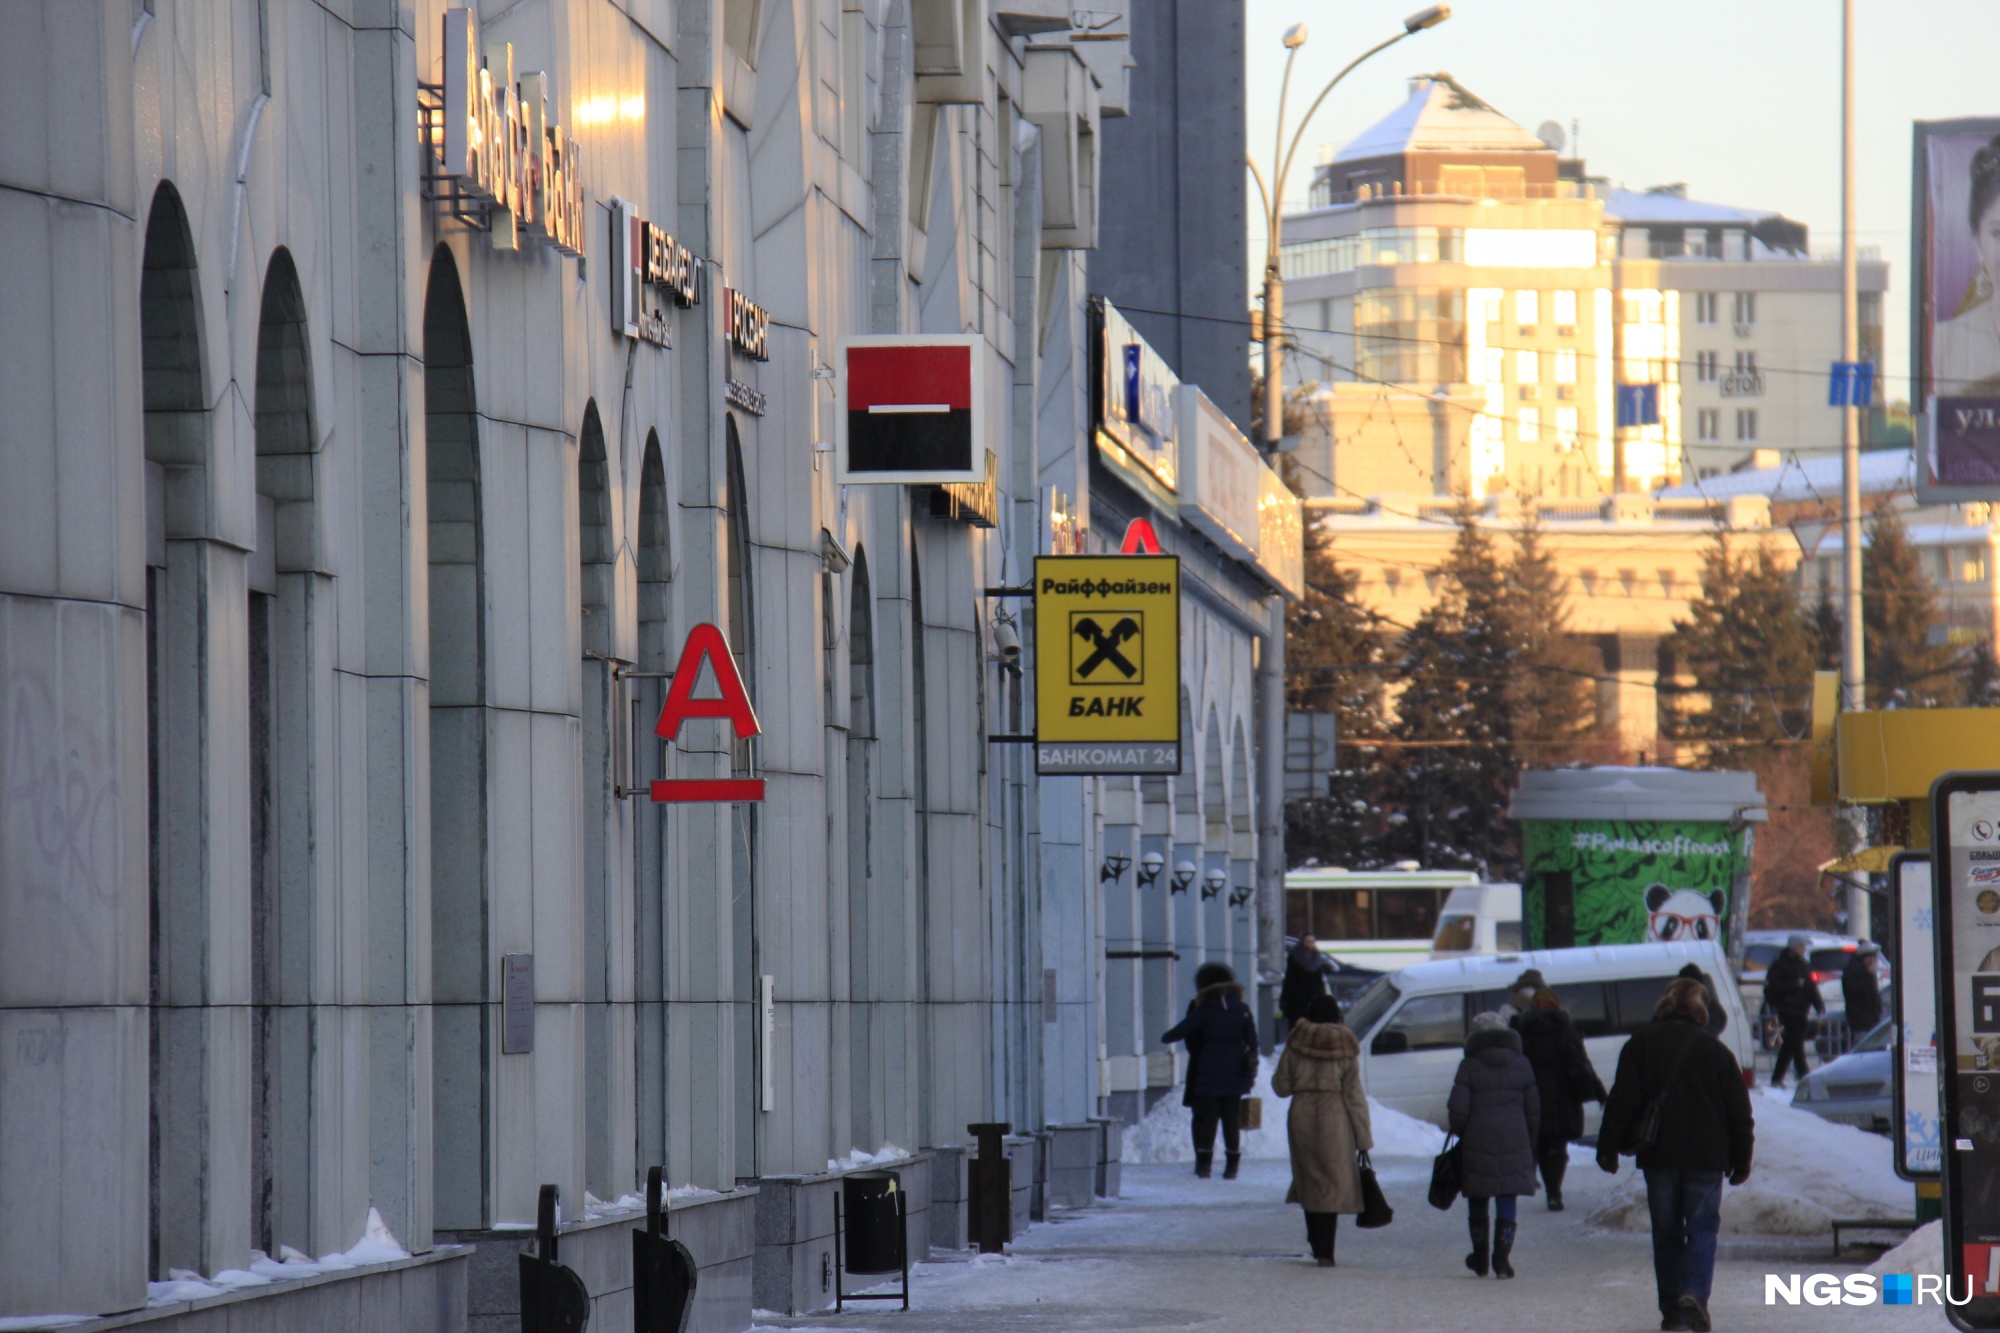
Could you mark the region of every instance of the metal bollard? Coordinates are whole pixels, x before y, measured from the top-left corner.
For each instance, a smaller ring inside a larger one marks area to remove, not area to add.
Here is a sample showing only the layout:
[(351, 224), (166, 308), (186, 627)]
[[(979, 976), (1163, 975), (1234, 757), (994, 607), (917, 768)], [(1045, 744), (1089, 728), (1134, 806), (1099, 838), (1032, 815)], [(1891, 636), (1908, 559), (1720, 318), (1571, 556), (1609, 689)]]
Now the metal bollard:
[(972, 1123), (967, 1127), (978, 1143), (978, 1154), (971, 1164), (968, 1176), (968, 1211), (970, 1235), (982, 1253), (1001, 1253), (1012, 1234), (1011, 1164), (1005, 1155), (1002, 1139), (1011, 1132), (1011, 1124), (1003, 1122)]
[(574, 1271), (558, 1263), (557, 1216), (559, 1189), (555, 1184), (544, 1184), (540, 1191), (537, 1225), (538, 1254), (519, 1256), (519, 1284), (522, 1333), (582, 1333), (588, 1322), (590, 1310), (587, 1289)]
[(656, 1166), (648, 1170), (646, 1199), (647, 1228), (633, 1231), (634, 1333), (686, 1333), (699, 1271), (686, 1245), (665, 1235), (663, 1169)]

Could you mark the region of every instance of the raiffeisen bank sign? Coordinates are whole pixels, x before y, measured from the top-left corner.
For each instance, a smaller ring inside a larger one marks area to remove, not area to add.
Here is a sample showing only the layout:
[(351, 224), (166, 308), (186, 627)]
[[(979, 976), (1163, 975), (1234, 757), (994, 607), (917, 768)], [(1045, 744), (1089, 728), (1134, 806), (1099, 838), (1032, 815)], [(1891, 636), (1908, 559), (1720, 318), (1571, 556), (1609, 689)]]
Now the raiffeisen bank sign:
[(442, 170), (465, 190), (490, 204), (491, 241), (497, 249), (518, 249), (521, 239), (544, 240), (570, 256), (583, 255), (585, 210), (578, 145), (548, 115), (548, 77), (540, 72), (515, 76), (512, 44), (503, 44), (482, 55), (476, 17), (470, 8), (447, 9), (443, 18), (443, 105)]

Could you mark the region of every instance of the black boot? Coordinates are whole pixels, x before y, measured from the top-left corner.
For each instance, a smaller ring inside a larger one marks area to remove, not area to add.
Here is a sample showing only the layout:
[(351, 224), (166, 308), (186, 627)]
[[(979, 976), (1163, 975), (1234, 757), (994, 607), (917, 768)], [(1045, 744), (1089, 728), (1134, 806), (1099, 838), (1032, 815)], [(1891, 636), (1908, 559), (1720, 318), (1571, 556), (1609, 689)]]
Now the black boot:
[(1195, 1157), (1195, 1175), (1199, 1178), (1209, 1178), (1211, 1174), (1214, 1151), (1203, 1151), (1197, 1150)]
[(1320, 1258), (1321, 1266), (1335, 1266), (1335, 1248), (1339, 1216), (1338, 1212), (1327, 1215), (1324, 1233), (1324, 1253)]
[(1307, 1213), (1305, 1217), (1309, 1248), (1314, 1258), (1320, 1266), (1334, 1266), (1334, 1237), (1338, 1219), (1338, 1214)]
[(1225, 1169), (1222, 1178), (1232, 1180), (1238, 1179), (1241, 1156), (1241, 1152), (1226, 1152), (1225, 1157)]
[(1489, 1269), (1489, 1250), (1487, 1224), (1484, 1218), (1469, 1220), (1469, 1226), (1473, 1249), (1466, 1257), (1465, 1264), (1476, 1276), (1487, 1276)]
[(1543, 1176), (1547, 1192), (1547, 1207), (1550, 1212), (1564, 1212), (1563, 1186), (1567, 1164), (1567, 1145), (1564, 1144), (1544, 1155), (1541, 1163)]
[(1495, 1232), (1492, 1254), (1492, 1264), (1495, 1275), (1500, 1278), (1511, 1278), (1516, 1275), (1509, 1259), (1517, 1231), (1517, 1222), (1510, 1219), (1500, 1219), (1495, 1222)]

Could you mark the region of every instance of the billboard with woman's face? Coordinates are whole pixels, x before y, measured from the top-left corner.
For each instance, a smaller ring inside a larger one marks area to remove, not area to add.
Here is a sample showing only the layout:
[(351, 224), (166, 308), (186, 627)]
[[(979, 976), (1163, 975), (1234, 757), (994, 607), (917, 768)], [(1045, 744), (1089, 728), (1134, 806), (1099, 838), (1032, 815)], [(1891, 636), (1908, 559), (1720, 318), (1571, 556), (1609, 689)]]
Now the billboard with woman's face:
[(1913, 254), (1913, 403), (1924, 415), (1925, 469), (1920, 473), (1928, 499), (2000, 499), (2000, 301), (1995, 295), (2000, 279), (2000, 119), (1919, 122), (1915, 127)]

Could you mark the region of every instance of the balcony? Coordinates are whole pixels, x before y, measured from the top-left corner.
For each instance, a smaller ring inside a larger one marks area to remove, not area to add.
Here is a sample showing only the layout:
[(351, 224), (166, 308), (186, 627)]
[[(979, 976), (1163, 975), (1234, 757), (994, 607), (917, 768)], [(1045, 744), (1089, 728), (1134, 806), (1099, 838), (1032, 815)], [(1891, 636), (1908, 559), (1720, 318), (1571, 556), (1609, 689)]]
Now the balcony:
[(1721, 396), (1728, 398), (1762, 397), (1766, 388), (1760, 371), (1733, 371), (1721, 377), (1719, 384)]

